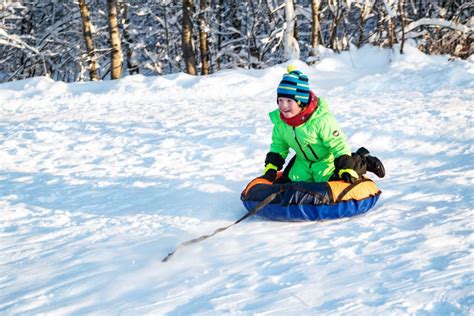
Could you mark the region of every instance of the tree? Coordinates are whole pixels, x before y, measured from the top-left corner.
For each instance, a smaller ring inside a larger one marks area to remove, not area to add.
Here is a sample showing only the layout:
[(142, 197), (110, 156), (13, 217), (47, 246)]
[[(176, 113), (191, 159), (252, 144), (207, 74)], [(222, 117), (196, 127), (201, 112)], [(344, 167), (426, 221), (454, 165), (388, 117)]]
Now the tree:
[(121, 77), (122, 69), (122, 57), (121, 44), (118, 25), (117, 10), (116, 4), (115, 0), (107, 0), (108, 16), (109, 37), (111, 49), (111, 64), (110, 69), (111, 75), (111, 79), (118, 79)]
[(328, 0), (328, 6), (329, 12), (332, 16), (331, 25), (329, 32), (330, 35), (329, 40), (329, 47), (335, 51), (339, 52), (344, 49), (344, 45), (340, 45), (339, 34), (339, 30), (341, 22), (343, 22), (345, 17), (347, 14), (346, 9), (344, 3), (340, 0)]
[(398, 6), (401, 25), (401, 34), (402, 32), (401, 39), (400, 50), (400, 54), (402, 54), (404, 53), (405, 35), (405, 27), (404, 8), (404, 4), (405, 0), (399, 0), (399, 2)]
[(196, 62), (194, 52), (192, 38), (193, 34), (193, 26), (191, 18), (193, 9), (193, 0), (183, 0), (183, 4), (182, 9), (183, 13), (182, 22), (182, 48), (184, 61), (186, 66), (186, 70), (188, 74), (195, 75), (197, 74), (196, 66)]
[(207, 6), (207, 0), (200, 0), (199, 24), (200, 43), (201, 63), (201, 75), (205, 75), (209, 74), (208, 47), (207, 34), (207, 30), (208, 26), (205, 17), (205, 13)]
[(135, 64), (133, 56), (133, 50), (132, 48), (133, 40), (130, 34), (129, 29), (128, 8), (128, 4), (127, 6), (126, 0), (122, 0), (120, 3), (122, 14), (121, 13), (122, 20), (123, 34), (126, 53), (127, 59), (127, 68), (130, 75), (137, 74), (139, 73), (139, 67)]
[(350, 42), (358, 47), (368, 43), (379, 46), (388, 46), (398, 42), (402, 51), (405, 39), (413, 39), (426, 54), (449, 54), (454, 58), (468, 58), (474, 54), (472, 20), (473, 1), (461, 0), (223, 0), (202, 0), (198, 3), (192, 0), (158, 0), (154, 1), (132, 0), (77, 0), (78, 6), (67, 0), (8, 0), (0, 3), (0, 82), (47, 75), (53, 79), (69, 82), (107, 77), (115, 79), (121, 77), (121, 71), (127, 69), (130, 75), (139, 71), (145, 75), (159, 75), (183, 71), (192, 74), (212, 72), (216, 69), (244, 68), (263, 68), (306, 55), (308, 63), (317, 62), (318, 44), (338, 51), (350, 49)]
[(294, 36), (295, 32), (295, 22), (296, 18), (293, 0), (285, 0), (285, 27), (283, 37), (284, 54), (286, 59), (299, 59), (300, 54), (300, 50), (299, 45), (297, 41)]
[(217, 51), (217, 59), (216, 57), (217, 70), (221, 70), (221, 59), (220, 52), (222, 48), (222, 38), (223, 40), (222, 31), (223, 27), (222, 26), (222, 18), (224, 10), (224, 0), (217, 0), (217, 14), (216, 18), (217, 30), (217, 35), (216, 33), (217, 41), (216, 39), (217, 45), (216, 49)]
[[(387, 25), (386, 29), (387, 35), (387, 43), (388, 47), (392, 48), (394, 43), (398, 42), (395, 32), (395, 21), (396, 15), (394, 7), (395, 5), (395, 0), (383, 0), (383, 3), (385, 7), (387, 15), (386, 14)], [(399, 1), (401, 0), (396, 0)]]
[[(169, 59), (171, 55), (171, 53), (170, 36), (168, 18), (167, 5), (164, 0), (162, 3), (163, 15), (163, 25), (165, 32), (166, 52), (166, 57), (167, 55)], [(169, 71), (172, 72), (172, 66), (170, 60), (168, 60)]]
[(89, 65), (90, 80), (94, 81), (99, 80), (99, 75), (98, 75), (96, 58), (95, 54), (95, 50), (92, 37), (92, 28), (89, 11), (88, 7), (85, 0), (78, 0), (83, 28), (83, 33), (85, 44), (86, 44), (87, 58)]
[(356, 5), (359, 9), (360, 10), (359, 15), (359, 31), (358, 38), (355, 44), (359, 48), (363, 45), (366, 40), (364, 32), (365, 30), (367, 21), (372, 11), (372, 8), (376, 0), (368, 0), (366, 1), (361, 3), (357, 3)]
[(319, 34), (319, 1), (321, 0), (311, 0), (312, 23), (311, 36), (311, 49), (309, 53), (310, 59), (308, 60), (310, 64), (314, 63), (315, 59), (315, 56), (316, 58), (318, 54)]

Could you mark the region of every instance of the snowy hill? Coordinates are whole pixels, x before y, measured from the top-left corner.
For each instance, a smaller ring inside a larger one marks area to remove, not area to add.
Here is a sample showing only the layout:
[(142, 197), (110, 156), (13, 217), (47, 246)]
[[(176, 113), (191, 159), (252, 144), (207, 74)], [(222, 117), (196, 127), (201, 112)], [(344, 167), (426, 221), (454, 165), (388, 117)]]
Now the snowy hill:
[(295, 62), (309, 76), (312, 89), (328, 101), (354, 149), (364, 145), (383, 160), (388, 176), (377, 181), (383, 193), (376, 207), (365, 215), (348, 219), (310, 223), (269, 222), (255, 216), (202, 243), (180, 250), (168, 264), (160, 260), (180, 243), (226, 225), (246, 214), (238, 196), (249, 180), (261, 173), (272, 132), (267, 113), (275, 108), (275, 89), (287, 65), (261, 70), (232, 70), (200, 78), (181, 74), (158, 77), (131, 76), (117, 81), (66, 84), (43, 78), (0, 84), (0, 314), (123, 314), (188, 315), (192, 314), (345, 315), (472, 315), (474, 311), (474, 146), (473, 139), (474, 61), (448, 61), (448, 57), (429, 57), (408, 46), (406, 55), (367, 46), (360, 50), (335, 56), (327, 52), (320, 63), (311, 67)]

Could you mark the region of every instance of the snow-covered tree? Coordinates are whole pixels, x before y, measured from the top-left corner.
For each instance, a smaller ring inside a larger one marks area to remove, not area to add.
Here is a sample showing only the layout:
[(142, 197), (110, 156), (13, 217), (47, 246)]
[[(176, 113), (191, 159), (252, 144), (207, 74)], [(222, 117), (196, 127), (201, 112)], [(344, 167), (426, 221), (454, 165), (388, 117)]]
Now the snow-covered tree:
[[(317, 62), (319, 44), (337, 51), (348, 50), (352, 44), (358, 47), (368, 43), (375, 45), (392, 47), (399, 44), (401, 52), (406, 39), (416, 40), (420, 50), (430, 54), (448, 54), (460, 58), (466, 58), (473, 54), (473, 33), (472, 20), (474, 5), (468, 0), (214, 0), (159, 0), (153, 1), (131, 0), (4, 0), (0, 5), (0, 82), (39, 76), (49, 76), (56, 80), (70, 81), (118, 78), (116, 71), (128, 69), (128, 74), (158, 75), (183, 71), (205, 74), (221, 69), (240, 67), (251, 68), (262, 68), (294, 58), (300, 58), (310, 63)], [(115, 5), (115, 21), (112, 28), (109, 24), (109, 7)]]
[(283, 42), (285, 57), (287, 59), (299, 59), (300, 55), (300, 50), (298, 42), (295, 37), (295, 20), (296, 18), (293, 0), (285, 0), (285, 25), (283, 35)]

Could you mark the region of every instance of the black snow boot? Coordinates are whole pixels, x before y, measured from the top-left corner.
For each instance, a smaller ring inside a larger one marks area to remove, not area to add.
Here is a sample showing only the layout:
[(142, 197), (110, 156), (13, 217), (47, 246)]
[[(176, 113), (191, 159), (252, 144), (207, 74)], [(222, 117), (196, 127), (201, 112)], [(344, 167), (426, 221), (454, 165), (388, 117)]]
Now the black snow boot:
[(375, 174), (380, 178), (383, 178), (385, 175), (385, 171), (384, 167), (382, 163), (377, 157), (369, 155), (370, 153), (366, 148), (362, 147), (355, 152), (358, 154), (366, 160), (367, 164), (367, 171), (369, 171)]

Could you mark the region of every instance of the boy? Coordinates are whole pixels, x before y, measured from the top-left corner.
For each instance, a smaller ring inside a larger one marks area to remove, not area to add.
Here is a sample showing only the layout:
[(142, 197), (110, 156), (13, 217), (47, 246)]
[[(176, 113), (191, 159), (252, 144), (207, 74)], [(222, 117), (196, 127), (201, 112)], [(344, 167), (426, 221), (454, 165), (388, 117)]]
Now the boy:
[(272, 182), (276, 179), (277, 171), (282, 169), (290, 147), (296, 152), (296, 157), (288, 175), (290, 181), (323, 182), (339, 179), (352, 183), (361, 177), (367, 170), (376, 173), (379, 177), (383, 177), (385, 173), (383, 166), (379, 159), (368, 155), (368, 151), (364, 147), (352, 154), (345, 137), (333, 115), (329, 111), (327, 103), (321, 98), (319, 98), (310, 90), (308, 77), (290, 65), (283, 77), (277, 89), (277, 98), (278, 108), (269, 114), (273, 124), (272, 141), (269, 152), (266, 157), (264, 173), (262, 177)]

